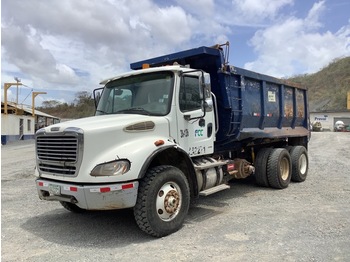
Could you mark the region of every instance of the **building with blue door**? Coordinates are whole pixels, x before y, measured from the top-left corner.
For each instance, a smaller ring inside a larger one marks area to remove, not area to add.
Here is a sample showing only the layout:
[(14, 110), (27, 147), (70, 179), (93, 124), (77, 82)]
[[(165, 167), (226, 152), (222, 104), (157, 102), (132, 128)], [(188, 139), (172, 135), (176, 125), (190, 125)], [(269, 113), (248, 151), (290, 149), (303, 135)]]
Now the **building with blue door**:
[(4, 104), (2, 101), (1, 106), (1, 144), (4, 145), (8, 143), (13, 141), (29, 139), (33, 139), (36, 131), (40, 128), (46, 126), (59, 122), (61, 120), (58, 118), (34, 109), (34, 115), (33, 113), (33, 109), (28, 106), (24, 105), (18, 105), (15, 103), (7, 103), (7, 114), (5, 113)]

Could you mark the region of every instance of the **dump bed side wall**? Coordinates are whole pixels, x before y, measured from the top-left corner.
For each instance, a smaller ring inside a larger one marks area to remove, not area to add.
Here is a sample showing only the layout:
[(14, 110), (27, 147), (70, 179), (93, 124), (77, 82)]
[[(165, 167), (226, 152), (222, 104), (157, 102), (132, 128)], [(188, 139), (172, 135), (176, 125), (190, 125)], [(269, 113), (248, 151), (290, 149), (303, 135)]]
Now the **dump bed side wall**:
[(221, 127), (217, 137), (217, 147), (221, 149), (232, 148), (235, 141), (252, 140), (263, 138), (302, 137), (308, 136), (308, 121), (307, 90), (286, 81), (239, 68), (231, 67), (225, 72), (219, 72), (220, 83), (224, 85), (220, 88), (225, 91), (227, 100), (219, 106), (220, 123)]

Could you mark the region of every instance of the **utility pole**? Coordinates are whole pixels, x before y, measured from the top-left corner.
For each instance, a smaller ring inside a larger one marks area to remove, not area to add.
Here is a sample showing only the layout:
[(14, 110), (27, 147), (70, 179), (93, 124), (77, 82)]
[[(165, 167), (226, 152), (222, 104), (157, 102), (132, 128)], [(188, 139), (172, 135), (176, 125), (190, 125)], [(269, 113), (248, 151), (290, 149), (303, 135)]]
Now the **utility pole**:
[(21, 81), (17, 78), (16, 81), (18, 82), (14, 83), (4, 83), (4, 114), (6, 115), (8, 114), (8, 110), (7, 105), (8, 107), (7, 95), (7, 91), (11, 86), (16, 85), (17, 85), (17, 104), (18, 102), (18, 86), (23, 84), (19, 82)]
[(33, 92), (32, 95), (32, 116), (35, 117), (35, 97), (40, 94), (48, 94), (45, 92)]

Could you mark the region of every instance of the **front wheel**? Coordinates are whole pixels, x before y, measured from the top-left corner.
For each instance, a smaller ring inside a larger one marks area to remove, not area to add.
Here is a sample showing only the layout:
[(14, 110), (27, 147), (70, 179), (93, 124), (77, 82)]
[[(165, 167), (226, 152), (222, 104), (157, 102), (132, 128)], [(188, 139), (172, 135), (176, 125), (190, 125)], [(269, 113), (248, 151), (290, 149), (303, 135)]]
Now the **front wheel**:
[(75, 204), (68, 202), (60, 201), (60, 204), (67, 210), (74, 213), (82, 213), (86, 212), (86, 210), (79, 207)]
[(156, 237), (160, 237), (168, 235), (180, 229), (188, 212), (190, 201), (190, 192), (188, 182), (182, 171), (175, 167), (162, 165), (152, 168), (147, 172), (145, 176), (140, 182), (138, 195), (136, 204), (134, 208), (134, 214), (137, 225), (146, 233)]

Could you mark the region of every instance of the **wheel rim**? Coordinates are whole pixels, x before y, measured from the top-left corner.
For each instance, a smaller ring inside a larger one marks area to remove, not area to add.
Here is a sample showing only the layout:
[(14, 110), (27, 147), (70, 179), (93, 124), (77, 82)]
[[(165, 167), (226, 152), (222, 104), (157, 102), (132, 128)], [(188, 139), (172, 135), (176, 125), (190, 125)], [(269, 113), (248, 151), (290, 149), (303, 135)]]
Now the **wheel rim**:
[(307, 169), (308, 164), (307, 163), (307, 158), (305, 154), (301, 154), (303, 155), (300, 155), (299, 160), (299, 169), (301, 174), (305, 174)]
[(288, 179), (289, 175), (289, 162), (287, 158), (283, 158), (281, 162), (280, 169), (281, 177), (283, 181), (284, 179), (284, 181)]
[(162, 186), (158, 192), (157, 196), (156, 205), (157, 213), (160, 219), (164, 221), (170, 221), (172, 220), (176, 217), (180, 210), (182, 201), (181, 202), (182, 196), (181, 190), (180, 188), (176, 183), (172, 182), (168, 182)]

